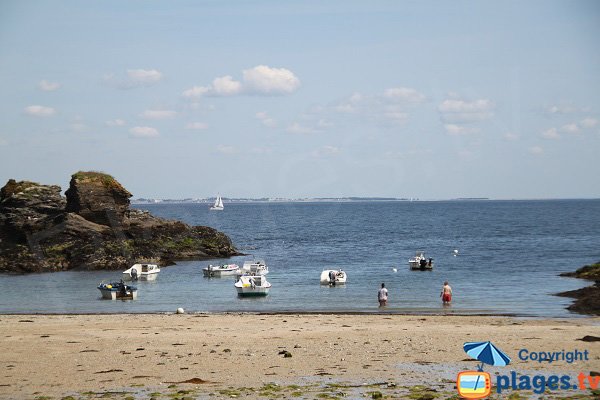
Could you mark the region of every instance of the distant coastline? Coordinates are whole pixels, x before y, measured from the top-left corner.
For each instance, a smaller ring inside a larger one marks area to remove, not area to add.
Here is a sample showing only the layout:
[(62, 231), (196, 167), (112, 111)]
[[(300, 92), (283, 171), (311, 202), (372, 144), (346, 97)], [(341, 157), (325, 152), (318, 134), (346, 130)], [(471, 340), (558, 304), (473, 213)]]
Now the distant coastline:
[[(401, 202), (424, 201), (473, 201), (492, 200), (488, 198), (467, 198), (445, 199), (434, 200), (430, 199), (408, 198), (378, 197), (326, 197), (304, 198), (232, 198), (222, 197), (224, 201), (232, 203), (302, 203), (325, 202)], [(215, 197), (208, 198), (196, 198), (174, 199), (164, 199), (142, 198), (132, 199), (130, 204), (156, 204), (165, 203), (169, 204), (184, 203), (213, 204)]]
[[(442, 199), (401, 198), (387, 197), (326, 197), (304, 198), (234, 198), (222, 197), (223, 201), (230, 203), (321, 203), (344, 202), (432, 202), (465, 201), (472, 201), (476, 202), (483, 201), (561, 201), (584, 200), (600, 200), (600, 198), (534, 198), (512, 199), (497, 199), (485, 197), (465, 197)], [(154, 198), (139, 198), (130, 200), (132, 205), (156, 204), (202, 204), (211, 205), (214, 201), (216, 197), (209, 197), (207, 198), (162, 199)]]

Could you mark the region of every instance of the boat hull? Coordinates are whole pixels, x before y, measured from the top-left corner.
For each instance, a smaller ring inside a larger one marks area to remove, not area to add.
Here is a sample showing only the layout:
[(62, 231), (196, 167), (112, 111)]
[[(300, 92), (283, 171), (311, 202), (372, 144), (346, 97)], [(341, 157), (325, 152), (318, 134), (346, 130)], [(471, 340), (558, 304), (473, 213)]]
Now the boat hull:
[[(154, 273), (151, 273), (147, 274), (143, 273), (136, 278), (139, 280), (148, 281), (152, 281), (157, 279), (158, 275), (158, 272)], [(132, 277), (130, 273), (128, 273), (124, 272), (122, 275), (122, 279), (125, 281), (131, 281)]]
[(268, 296), (271, 285), (264, 276), (248, 276), (244, 275), (235, 282), (234, 286), (239, 296)]
[(230, 268), (226, 268), (214, 267), (210, 266), (203, 269), (203, 277), (216, 277), (233, 276), (239, 273), (240, 268), (236, 265), (235, 267)]
[(269, 293), (269, 289), (271, 288), (257, 288), (253, 289), (249, 288), (240, 288), (236, 287), (237, 292), (238, 296), (247, 297), (254, 297), (267, 296)]
[(107, 289), (98, 287), (98, 288), (102, 295), (102, 299), (115, 300), (119, 299), (122, 300), (133, 300), (137, 299), (137, 289), (133, 290), (129, 290), (125, 295), (120, 290), (112, 288), (113, 289)]
[(134, 264), (133, 266), (126, 270), (122, 272), (122, 281), (130, 281), (134, 279), (132, 273), (135, 269), (137, 280), (143, 280), (148, 281), (155, 280), (160, 272), (160, 268), (155, 264)]
[(425, 266), (421, 266), (420, 263), (421, 262), (409, 262), (409, 269), (414, 270), (432, 270), (433, 268), (433, 264), (432, 262), (430, 266), (429, 263)]

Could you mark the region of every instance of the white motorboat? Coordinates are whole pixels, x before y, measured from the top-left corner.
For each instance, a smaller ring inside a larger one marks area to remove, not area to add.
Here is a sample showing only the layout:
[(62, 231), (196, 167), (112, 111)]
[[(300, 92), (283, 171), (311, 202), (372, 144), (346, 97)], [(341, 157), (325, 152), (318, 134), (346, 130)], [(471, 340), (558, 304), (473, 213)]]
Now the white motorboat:
[(155, 280), (157, 277), (160, 270), (159, 266), (155, 264), (151, 264), (139, 263), (140, 264), (135, 264), (130, 268), (124, 271), (121, 278), (125, 281), (146, 280)]
[(238, 275), (249, 275), (253, 276), (264, 275), (268, 274), (269, 270), (265, 262), (261, 260), (259, 261), (245, 261), (243, 265), (236, 273)]
[(320, 283), (324, 285), (329, 285), (334, 286), (337, 284), (346, 284), (347, 276), (346, 272), (341, 269), (337, 270), (326, 270), (322, 271), (320, 278)]
[(271, 285), (266, 279), (266, 277), (261, 275), (257, 276), (243, 275), (238, 278), (234, 285), (236, 289), (239, 296), (264, 296), (268, 295)]
[(207, 267), (203, 268), (203, 275), (206, 277), (214, 277), (231, 276), (236, 274), (240, 269), (239, 265), (233, 264), (225, 264), (221, 265), (210, 265)]
[(211, 208), (210, 206), (210, 210), (215, 211), (223, 211), (224, 209), (224, 205), (221, 197), (220, 195), (216, 198), (215, 202)]
[(411, 270), (433, 270), (433, 258), (426, 258), (423, 251), (417, 251), (414, 257), (409, 259), (408, 263)]
[(137, 287), (127, 285), (122, 281), (118, 282), (106, 283), (102, 282), (97, 288), (100, 290), (103, 299), (109, 299), (114, 300), (118, 299), (125, 300), (133, 300), (137, 298)]

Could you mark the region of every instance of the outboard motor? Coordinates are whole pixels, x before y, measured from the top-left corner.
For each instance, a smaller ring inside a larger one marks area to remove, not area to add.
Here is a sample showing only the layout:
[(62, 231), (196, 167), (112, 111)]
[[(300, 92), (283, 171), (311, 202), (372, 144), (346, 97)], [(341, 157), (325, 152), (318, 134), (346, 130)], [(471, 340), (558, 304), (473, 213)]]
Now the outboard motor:
[(132, 281), (137, 281), (138, 277), (137, 269), (135, 268), (134, 267), (131, 271), (131, 275)]

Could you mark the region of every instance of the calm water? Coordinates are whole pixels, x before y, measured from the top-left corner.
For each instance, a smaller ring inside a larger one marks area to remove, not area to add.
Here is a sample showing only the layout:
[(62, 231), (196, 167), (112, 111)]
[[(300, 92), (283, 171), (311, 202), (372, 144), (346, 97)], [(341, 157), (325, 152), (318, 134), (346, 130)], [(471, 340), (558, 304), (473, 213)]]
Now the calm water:
[[(138, 207), (163, 217), (181, 220), (191, 224), (212, 226), (227, 233), (248, 257), (236, 257), (230, 260), (239, 264), (253, 256), (267, 260), (271, 273), (267, 276), (273, 286), (268, 297), (261, 299), (238, 298), (231, 278), (202, 278), (201, 269), (213, 261), (191, 261), (164, 268), (155, 282), (138, 282), (139, 296), (136, 301), (113, 301), (99, 300), (98, 282), (120, 279), (120, 271), (85, 272), (68, 272), (19, 276), (0, 276), (0, 313), (93, 313), (174, 311), (178, 306), (190, 311), (377, 311), (376, 291), (383, 281), (390, 291), (389, 310), (398, 312), (447, 310), (463, 313), (512, 313), (535, 316), (574, 316), (563, 309), (572, 301), (550, 294), (586, 286), (589, 282), (556, 276), (560, 272), (573, 270), (583, 265), (600, 260), (600, 200), (565, 200), (561, 201), (464, 201), (438, 202), (225, 204), (225, 212), (209, 212), (206, 204), (145, 205)], [(319, 285), (319, 275), (323, 268), (342, 267), (348, 274), (348, 284), (344, 287), (328, 288)], [(420, 248), (435, 259), (435, 270), (430, 272), (409, 271), (407, 261)], [(454, 302), (448, 310), (440, 305), (439, 292), (444, 280), (449, 280), (454, 290)], [(459, 249), (459, 256), (453, 256), (453, 249)]]

